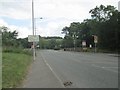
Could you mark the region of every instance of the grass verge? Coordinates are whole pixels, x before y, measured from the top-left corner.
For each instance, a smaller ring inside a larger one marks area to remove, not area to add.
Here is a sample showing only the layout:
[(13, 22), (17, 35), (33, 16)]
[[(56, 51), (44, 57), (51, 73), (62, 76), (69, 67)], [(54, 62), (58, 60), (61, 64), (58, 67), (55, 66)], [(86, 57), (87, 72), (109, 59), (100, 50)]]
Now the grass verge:
[(4, 51), (2, 58), (2, 88), (14, 88), (21, 84), (22, 80), (25, 78), (28, 66), (29, 66), (32, 60), (32, 56), (26, 54), (16, 53), (5, 53)]

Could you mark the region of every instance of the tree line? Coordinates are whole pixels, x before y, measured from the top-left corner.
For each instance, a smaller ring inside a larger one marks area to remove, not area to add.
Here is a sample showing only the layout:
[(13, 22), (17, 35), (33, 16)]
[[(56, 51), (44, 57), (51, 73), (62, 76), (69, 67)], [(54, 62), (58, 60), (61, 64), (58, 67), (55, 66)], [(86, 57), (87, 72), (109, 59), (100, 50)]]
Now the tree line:
[[(18, 37), (18, 33), (15, 29), (13, 32), (7, 27), (4, 26), (0, 27), (0, 30), (2, 34), (2, 42), (3, 50), (14, 49), (20, 48), (21, 49), (31, 48), (31, 47), (33, 43), (32, 42), (28, 42), (28, 37), (24, 38), (16, 38)], [(56, 48), (60, 48), (60, 46), (62, 42), (62, 37), (55, 36), (53, 37), (43, 37), (39, 36), (40, 41), (36, 43), (36, 49), (38, 45), (39, 47), (37, 48), (44, 49), (54, 49), (56, 46)]]
[(91, 19), (86, 19), (82, 22), (72, 22), (69, 27), (67, 26), (66, 26), (62, 29), (62, 33), (66, 35), (65, 36), (63, 40), (63, 47), (65, 48), (82, 47), (82, 41), (86, 41), (86, 47), (89, 47), (89, 45), (93, 45), (91, 46), (95, 47), (94, 40), (94, 35), (98, 37), (98, 41), (97, 46), (100, 50), (101, 49), (113, 51), (117, 50), (120, 46), (120, 43), (118, 42), (120, 39), (120, 12), (118, 12), (114, 6), (109, 5), (107, 6), (101, 5), (98, 7), (97, 5), (93, 10), (92, 8), (89, 12), (91, 15)]
[(25, 38), (17, 38), (18, 36), (18, 32), (16, 30), (12, 31), (7, 27), (6, 26), (2, 26), (1, 25), (0, 30), (2, 34), (2, 47), (3, 49), (2, 50), (6, 52), (22, 52), (23, 49), (27, 48), (31, 48), (32, 43), (30, 43), (28, 42), (28, 38), (27, 37)]

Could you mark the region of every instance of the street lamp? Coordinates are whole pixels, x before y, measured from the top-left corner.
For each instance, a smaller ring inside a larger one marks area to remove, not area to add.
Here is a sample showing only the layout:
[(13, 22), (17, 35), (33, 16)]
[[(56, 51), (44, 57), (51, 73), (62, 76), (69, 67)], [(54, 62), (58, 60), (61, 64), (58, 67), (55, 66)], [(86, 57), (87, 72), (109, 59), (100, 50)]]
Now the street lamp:
[[(37, 24), (36, 23), (37, 19), (44, 19), (42, 17), (38, 18), (34, 18), (35, 26), (34, 30), (35, 28), (35, 37), (36, 35), (36, 26)], [(37, 44), (35, 41), (35, 48)], [(36, 49), (35, 51), (35, 56), (36, 54)]]
[[(34, 4), (33, 0), (32, 1), (32, 25), (33, 35), (34, 37)], [(35, 60), (35, 42), (33, 40), (33, 60)]]
[(44, 19), (41, 17), (39, 18), (34, 18), (35, 26), (35, 36), (36, 34), (36, 23), (37, 19)]
[[(37, 35), (36, 34), (36, 33), (35, 29), (36, 28), (35, 23), (34, 12), (34, 1), (32, 0), (32, 24), (33, 36)], [(35, 54), (36, 56), (35, 47), (35, 41), (33, 41), (33, 60), (35, 60)], [(34, 27), (35, 27), (35, 28), (34, 28)]]

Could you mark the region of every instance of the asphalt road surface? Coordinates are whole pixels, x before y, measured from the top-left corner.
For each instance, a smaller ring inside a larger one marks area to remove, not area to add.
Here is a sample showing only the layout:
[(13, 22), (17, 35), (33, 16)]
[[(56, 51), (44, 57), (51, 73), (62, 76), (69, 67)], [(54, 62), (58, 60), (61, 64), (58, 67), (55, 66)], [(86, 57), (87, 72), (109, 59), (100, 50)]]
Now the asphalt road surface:
[[(37, 55), (41, 55), (46, 64), (46, 66), (48, 66), (53, 73), (56, 78), (57, 76), (57, 78), (60, 82), (64, 84), (68, 87), (77, 88), (118, 88), (118, 57), (115, 56), (111, 54), (95, 53), (77, 52), (58, 51), (53, 50), (42, 50), (37, 53)], [(67, 82), (70, 84), (69, 86), (67, 83)], [(69, 83), (72, 82), (72, 84)]]

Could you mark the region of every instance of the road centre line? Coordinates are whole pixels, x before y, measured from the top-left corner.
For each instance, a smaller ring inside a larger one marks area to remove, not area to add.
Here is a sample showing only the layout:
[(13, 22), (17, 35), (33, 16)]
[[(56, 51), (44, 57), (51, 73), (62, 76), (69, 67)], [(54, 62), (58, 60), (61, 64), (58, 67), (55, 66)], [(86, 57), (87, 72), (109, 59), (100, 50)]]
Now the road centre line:
[(46, 59), (43, 57), (42, 52), (41, 55), (42, 56), (43, 60), (45, 63), (49, 68), (58, 80), (62, 86), (64, 88), (66, 87), (64, 86), (62, 81), (54, 71), (51, 66), (47, 63)]
[(117, 67), (102, 67), (105, 68), (119, 68)]

